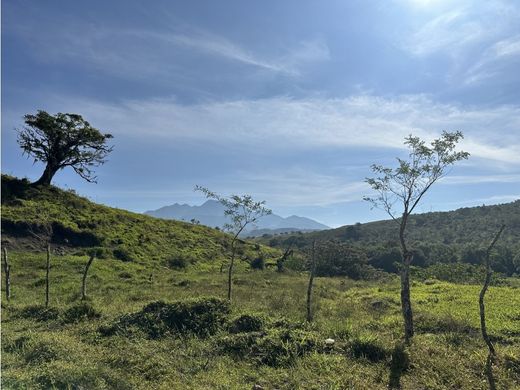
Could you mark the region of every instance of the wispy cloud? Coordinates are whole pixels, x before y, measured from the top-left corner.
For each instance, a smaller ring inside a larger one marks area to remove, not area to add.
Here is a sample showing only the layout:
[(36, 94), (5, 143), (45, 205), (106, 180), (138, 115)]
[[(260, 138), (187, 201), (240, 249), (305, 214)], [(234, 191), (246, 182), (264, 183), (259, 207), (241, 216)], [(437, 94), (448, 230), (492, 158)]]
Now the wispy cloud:
[(131, 78), (153, 75), (169, 76), (175, 68), (178, 73), (181, 69), (176, 65), (184, 50), (190, 50), (217, 59), (223, 59), (244, 65), (291, 76), (299, 76), (305, 66), (311, 63), (330, 60), (329, 48), (323, 39), (303, 40), (291, 47), (274, 49), (262, 54), (256, 52), (245, 44), (239, 44), (223, 36), (193, 27), (173, 30), (159, 29), (150, 30), (113, 28), (83, 24), (67, 26), (68, 34), (62, 34), (63, 27), (49, 26), (36, 32), (32, 27), (22, 25), (10, 26), (9, 33), (15, 34), (33, 47), (32, 54), (46, 62), (67, 62), (72, 60), (84, 65), (95, 66), (100, 71)]
[(520, 35), (516, 35), (499, 41), (493, 44), (484, 51), (480, 58), (467, 72), (465, 81), (467, 85), (481, 82), (503, 73), (504, 68), (508, 66), (514, 66), (516, 71), (520, 65)]
[(411, 35), (410, 39), (405, 43), (405, 48), (413, 54), (417, 56), (426, 56), (441, 51), (452, 51), (473, 42), (477, 42), (485, 36), (485, 27), (478, 21), (465, 19), (467, 14), (466, 9), (457, 9), (445, 13), (432, 19)]
[(314, 98), (298, 99), (284, 97), (256, 100), (240, 100), (183, 105), (172, 99), (159, 99), (128, 101), (118, 104), (104, 104), (92, 101), (57, 98), (54, 105), (60, 111), (81, 112), (98, 126), (128, 137), (147, 137), (154, 136), (179, 142), (192, 140), (221, 145), (241, 145), (245, 148), (282, 149), (344, 148), (353, 147), (378, 148), (403, 148), (402, 139), (411, 132), (429, 140), (444, 130), (461, 130), (466, 135), (462, 147), (475, 157), (515, 166), (520, 165), (520, 108), (515, 106), (503, 106), (485, 109), (462, 108), (456, 105), (440, 104), (422, 95), (402, 96), (391, 99), (367, 95), (362, 95), (341, 99)]

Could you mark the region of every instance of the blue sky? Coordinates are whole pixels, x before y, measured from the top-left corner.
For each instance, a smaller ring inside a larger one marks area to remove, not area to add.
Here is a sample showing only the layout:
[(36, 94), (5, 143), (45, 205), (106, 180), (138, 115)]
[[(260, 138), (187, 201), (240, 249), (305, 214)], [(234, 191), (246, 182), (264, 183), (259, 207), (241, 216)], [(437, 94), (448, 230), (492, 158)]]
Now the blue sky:
[(53, 183), (74, 190), (98, 202), (140, 212), (178, 202), (200, 204), (204, 199), (192, 189), (197, 183), (223, 193), (247, 193), (264, 200), (278, 215), (303, 215), (333, 226), (384, 218), (384, 214), (360, 200), (371, 192), (363, 181), (372, 163), (393, 164), (396, 156), (404, 156), (403, 139), (409, 132), (430, 140), (445, 130), (462, 130), (466, 137), (461, 147), (472, 154), (469, 160), (458, 165), (428, 194), (418, 211), (448, 210), (466, 206), (508, 202), (520, 198), (520, 7), (519, 1), (421, 0), (339, 1), (270, 0), (254, 1), (33, 1), (15, 0), (2, 2), (2, 172), (36, 180), (43, 168), (20, 154), (14, 129), (23, 126), (22, 115), (43, 109), (51, 113), (70, 112), (82, 114), (93, 126), (113, 134), (115, 148), (107, 163), (97, 170), (98, 184), (85, 183), (70, 170), (59, 171)]

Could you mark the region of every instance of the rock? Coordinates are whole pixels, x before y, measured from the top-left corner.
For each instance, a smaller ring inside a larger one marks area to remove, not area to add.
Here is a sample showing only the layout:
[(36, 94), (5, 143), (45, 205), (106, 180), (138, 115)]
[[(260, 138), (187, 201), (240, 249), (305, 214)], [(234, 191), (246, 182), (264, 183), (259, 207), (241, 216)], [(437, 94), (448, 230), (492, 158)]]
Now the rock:
[(264, 387), (258, 384), (254, 384), (256, 385), (253, 385), (252, 390), (264, 390)]
[(332, 346), (335, 342), (335, 340), (331, 338), (329, 338), (325, 340), (325, 344), (328, 346)]

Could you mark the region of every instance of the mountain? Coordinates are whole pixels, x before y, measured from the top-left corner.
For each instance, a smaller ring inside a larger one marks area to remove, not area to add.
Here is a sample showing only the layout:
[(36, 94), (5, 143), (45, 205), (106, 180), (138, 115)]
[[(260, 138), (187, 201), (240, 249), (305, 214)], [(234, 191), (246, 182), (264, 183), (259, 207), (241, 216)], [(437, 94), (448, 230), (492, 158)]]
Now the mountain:
[[(159, 218), (168, 219), (173, 219), (183, 221), (197, 221), (206, 226), (222, 228), (228, 220), (224, 213), (224, 208), (218, 201), (212, 200), (208, 200), (200, 206), (192, 206), (185, 204), (180, 204), (176, 203), (172, 205), (163, 207), (156, 210), (146, 211), (145, 214)], [(294, 231), (311, 231), (329, 229), (329, 227), (325, 225), (308, 218), (296, 216), (295, 215), (285, 218), (274, 214), (263, 217), (253, 226), (248, 230), (244, 232), (243, 236), (255, 236), (278, 230), (283, 232)], [(261, 230), (261, 233), (254, 233)]]
[[(112, 258), (140, 263), (146, 266), (164, 266), (172, 262), (194, 263), (200, 260), (216, 262), (228, 257), (231, 237), (212, 228), (171, 220), (163, 220), (140, 214), (97, 204), (77, 195), (73, 190), (66, 191), (54, 186), (34, 188), (27, 180), (1, 175), (1, 198), (2, 212), (1, 219), (2, 241), (8, 248), (16, 250), (42, 250), (42, 244), (50, 240), (54, 249), (72, 253), (84, 253), (94, 247), (100, 253), (99, 257)], [(259, 250), (268, 255), (277, 252), (271, 249), (243, 242), (244, 257), (253, 258), (257, 256)]]

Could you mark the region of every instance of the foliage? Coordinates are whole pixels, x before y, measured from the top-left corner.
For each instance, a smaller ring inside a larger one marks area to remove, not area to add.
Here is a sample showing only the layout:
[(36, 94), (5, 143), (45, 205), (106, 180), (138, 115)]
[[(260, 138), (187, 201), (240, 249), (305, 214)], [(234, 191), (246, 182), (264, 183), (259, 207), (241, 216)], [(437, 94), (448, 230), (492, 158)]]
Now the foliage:
[(271, 214), (273, 211), (265, 207), (265, 201), (254, 201), (251, 195), (231, 195), (229, 198), (223, 197), (208, 189), (200, 186), (196, 186), (194, 191), (201, 191), (207, 198), (216, 200), (224, 206), (224, 213), (230, 220), (230, 222), (224, 225), (224, 229), (233, 233), (237, 238), (247, 225), (253, 224), (261, 217)]
[(45, 172), (36, 183), (49, 185), (56, 172), (68, 166), (72, 167), (77, 174), (89, 182), (95, 182), (95, 176), (92, 168), (104, 164), (107, 155), (114, 149), (106, 145), (107, 140), (112, 138), (112, 134), (103, 134), (83, 119), (81, 115), (59, 113), (55, 115), (51, 115), (42, 110), (38, 110), (36, 115), (28, 114), (24, 116), (26, 126), (18, 132), (18, 143), (22, 149), (24, 154), (33, 157), (35, 162), (40, 161), (46, 164)]
[(469, 158), (469, 153), (455, 150), (457, 144), (463, 137), (462, 132), (448, 132), (444, 131), (441, 137), (432, 141), (430, 146), (427, 146), (425, 141), (411, 135), (405, 138), (405, 144), (410, 149), (408, 161), (397, 157), (398, 167), (393, 169), (374, 164), (372, 169), (376, 177), (366, 179), (366, 181), (378, 195), (374, 197), (364, 197), (376, 207), (381, 207), (392, 219), (397, 220), (402, 214), (403, 218), (400, 223), (410, 214), (412, 213), (424, 195), (434, 183), (444, 176), (448, 167), (458, 161)]
[(179, 301), (170, 303), (166, 303), (162, 301), (153, 302), (147, 305), (140, 311), (135, 313), (124, 315), (111, 326), (101, 328), (101, 332), (106, 335), (132, 333), (132, 327), (141, 331), (151, 338), (159, 338), (169, 334), (193, 334), (199, 336), (208, 336), (214, 333), (221, 328), (226, 320), (230, 310), (228, 302), (217, 298), (199, 298), (188, 301)]
[(82, 302), (72, 306), (66, 310), (63, 314), (62, 318), (64, 323), (73, 323), (100, 318), (102, 314), (97, 310), (96, 310), (92, 304), (87, 302)]
[(228, 329), (230, 333), (256, 332), (261, 331), (263, 328), (266, 320), (263, 316), (256, 314), (245, 313), (233, 319), (229, 324)]
[(347, 276), (353, 279), (360, 279), (367, 275), (368, 271), (368, 259), (364, 253), (351, 245), (335, 241), (328, 241), (319, 244), (316, 249), (317, 262), (316, 271), (316, 275), (321, 276)]

